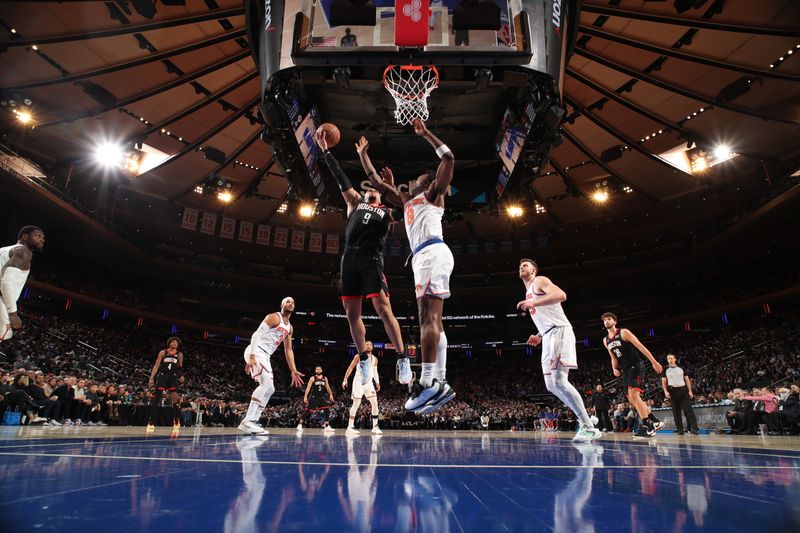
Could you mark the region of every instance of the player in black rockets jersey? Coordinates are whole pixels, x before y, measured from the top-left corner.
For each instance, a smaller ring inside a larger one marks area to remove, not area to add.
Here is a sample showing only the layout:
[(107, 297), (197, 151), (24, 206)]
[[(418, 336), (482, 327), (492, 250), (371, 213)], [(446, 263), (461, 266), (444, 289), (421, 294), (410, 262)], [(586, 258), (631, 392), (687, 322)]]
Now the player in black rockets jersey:
[[(151, 400), (148, 424), (148, 430), (153, 429), (157, 411), (160, 405), (164, 391), (168, 391), (170, 401), (173, 406), (178, 403), (177, 388), (178, 382), (183, 383), (184, 379), (182, 374), (183, 364), (183, 354), (179, 350), (181, 341), (176, 337), (172, 337), (167, 340), (166, 349), (160, 351), (150, 376), (148, 384), (151, 389), (155, 384), (155, 392)], [(172, 421), (174, 426), (177, 422), (177, 418)]]
[(323, 153), (323, 159), (336, 180), (347, 205), (347, 222), (341, 266), (340, 296), (346, 313), (352, 337), (360, 356), (361, 377), (366, 380), (373, 362), (366, 351), (366, 331), (361, 317), (363, 297), (371, 300), (376, 312), (381, 319), (387, 334), (397, 351), (399, 381), (407, 384), (411, 379), (410, 365), (404, 351), (400, 327), (392, 311), (386, 279), (383, 272), (383, 248), (390, 225), (394, 220), (390, 208), (381, 204), (381, 195), (375, 190), (369, 189), (364, 197), (356, 191), (336, 160), (329, 151), (324, 135), (316, 134), (316, 141)]
[(664, 426), (663, 422), (656, 418), (642, 398), (644, 369), (638, 353), (644, 354), (657, 374), (662, 374), (662, 365), (658, 363), (651, 353), (638, 339), (633, 333), (626, 329), (617, 329), (617, 315), (607, 312), (602, 315), (603, 324), (607, 331), (607, 336), (602, 340), (610, 355), (613, 372), (616, 377), (621, 377), (622, 386), (627, 388), (627, 396), (630, 403), (636, 410), (642, 421), (642, 425), (636, 435), (642, 437), (651, 437)]
[(335, 431), (328, 424), (330, 408), (334, 402), (334, 398), (327, 379), (323, 374), (322, 367), (318, 366), (315, 369), (315, 374), (309, 380), (305, 391), (304, 400), (306, 406), (306, 410), (302, 415), (296, 430), (302, 431), (305, 421), (310, 413), (321, 411), (323, 418), (323, 427), (326, 432), (331, 431)]

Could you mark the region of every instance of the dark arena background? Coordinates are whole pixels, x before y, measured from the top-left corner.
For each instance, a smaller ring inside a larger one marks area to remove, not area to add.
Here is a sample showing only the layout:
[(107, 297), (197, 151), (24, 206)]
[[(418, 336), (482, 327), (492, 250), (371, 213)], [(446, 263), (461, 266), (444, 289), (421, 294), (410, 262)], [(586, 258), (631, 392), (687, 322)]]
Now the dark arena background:
[[(799, 531), (800, 514), (800, 2), (784, 0), (119, 0), (0, 2), (0, 531), (391, 531), (396, 532)], [(376, 225), (393, 208), (383, 248), (370, 257), (351, 235)], [(364, 137), (375, 169), (392, 168), (395, 192), (363, 167), (355, 145)], [(338, 126), (340, 141), (315, 134), (324, 122)], [(355, 271), (365, 288), (347, 292)], [(366, 336), (358, 333), (359, 302)], [(435, 175), (427, 193), (418, 186)]]

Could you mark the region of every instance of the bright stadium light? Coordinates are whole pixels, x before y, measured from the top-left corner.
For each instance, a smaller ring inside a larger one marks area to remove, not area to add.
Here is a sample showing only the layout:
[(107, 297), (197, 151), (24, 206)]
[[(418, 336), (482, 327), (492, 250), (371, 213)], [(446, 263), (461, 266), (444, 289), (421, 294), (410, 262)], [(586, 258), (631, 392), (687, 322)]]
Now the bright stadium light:
[(603, 203), (607, 201), (609, 197), (609, 195), (607, 191), (599, 189), (594, 192), (592, 196), (593, 200), (599, 203)]
[(716, 162), (721, 162), (731, 158), (733, 154), (730, 147), (726, 145), (719, 145), (714, 148), (713, 154)]
[(32, 116), (30, 112), (26, 111), (22, 111), (18, 113), (16, 113), (17, 120), (21, 123), (23, 124), (27, 124), (31, 122), (33, 117)]
[(315, 212), (315, 207), (310, 204), (302, 204), (299, 209), (299, 215), (303, 218), (312, 218)]
[(521, 206), (515, 205), (509, 205), (506, 209), (508, 216), (512, 218), (517, 218), (522, 216), (524, 212)]
[(229, 203), (233, 200), (233, 196), (230, 192), (226, 191), (221, 191), (223, 192), (219, 192), (217, 196), (219, 200), (223, 202), (224, 203)]
[(106, 141), (104, 141), (95, 148), (94, 153), (94, 158), (97, 163), (107, 168), (122, 166), (125, 159), (125, 151), (123, 147), (117, 143)]

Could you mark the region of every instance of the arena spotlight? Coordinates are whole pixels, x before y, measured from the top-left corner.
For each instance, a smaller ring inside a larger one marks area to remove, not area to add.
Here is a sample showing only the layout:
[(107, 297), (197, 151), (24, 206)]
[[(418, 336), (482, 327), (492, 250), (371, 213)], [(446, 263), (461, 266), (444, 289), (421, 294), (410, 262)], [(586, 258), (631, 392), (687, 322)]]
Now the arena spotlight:
[(315, 212), (315, 206), (311, 204), (302, 204), (299, 209), (299, 214), (302, 218), (309, 219), (313, 217)]
[(227, 191), (222, 191), (217, 194), (217, 198), (222, 202), (228, 204), (226, 203), (230, 203), (233, 199), (233, 194)]
[(592, 200), (598, 203), (604, 203), (608, 200), (610, 196), (609, 189), (607, 181), (603, 180), (603, 181), (596, 183), (594, 191), (591, 196)]
[(125, 159), (125, 150), (120, 144), (108, 141), (104, 141), (95, 148), (94, 153), (94, 159), (97, 163), (106, 168), (117, 167), (122, 165)]
[(719, 145), (714, 148), (713, 154), (716, 162), (721, 162), (729, 159), (733, 157), (733, 153), (730, 147), (726, 145)]
[(29, 124), (32, 120), (32, 116), (30, 112), (26, 111), (23, 111), (16, 113), (16, 117), (19, 122), (23, 124)]
[(510, 205), (506, 207), (506, 211), (507, 215), (511, 218), (518, 218), (520, 217), (525, 213), (522, 207), (518, 205)]

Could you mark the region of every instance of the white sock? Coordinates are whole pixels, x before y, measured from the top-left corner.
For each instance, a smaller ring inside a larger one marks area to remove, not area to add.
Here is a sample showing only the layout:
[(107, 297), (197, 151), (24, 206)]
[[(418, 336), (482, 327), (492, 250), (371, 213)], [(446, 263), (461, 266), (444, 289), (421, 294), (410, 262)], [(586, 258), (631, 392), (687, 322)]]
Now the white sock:
[(440, 334), (439, 342), (437, 348), (437, 357), (435, 370), (435, 377), (441, 382), (446, 381), (447, 342), (447, 338), (443, 330)]
[(420, 385), (425, 388), (431, 387), (434, 376), (434, 370), (437, 363), (423, 363), (421, 364), (422, 368), (420, 379)]
[(261, 405), (258, 401), (251, 399), (245, 418), (245, 420), (254, 422), (258, 422), (258, 417), (261, 411)]

